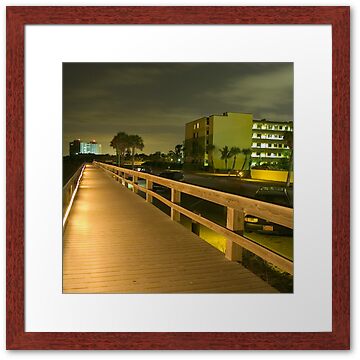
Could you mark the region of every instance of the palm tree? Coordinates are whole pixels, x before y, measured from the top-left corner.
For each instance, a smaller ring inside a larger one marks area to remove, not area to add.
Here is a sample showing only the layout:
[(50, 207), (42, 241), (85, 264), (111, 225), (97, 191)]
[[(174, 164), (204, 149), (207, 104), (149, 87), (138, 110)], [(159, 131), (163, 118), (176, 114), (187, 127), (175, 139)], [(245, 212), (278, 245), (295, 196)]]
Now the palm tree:
[(250, 161), (248, 161), (248, 159), (251, 154), (251, 149), (249, 148), (244, 148), (246, 149), (242, 149), (241, 152), (241, 153), (246, 156), (245, 157), (241, 170), (244, 170), (246, 165), (247, 164), (248, 164), (248, 168), (245, 170), (250, 170)]
[(239, 147), (231, 147), (230, 152), (230, 158), (232, 155), (233, 159), (232, 170), (234, 170), (236, 164), (236, 160), (237, 156), (238, 155), (243, 152), (242, 151)]
[(110, 144), (110, 146), (116, 150), (116, 164), (119, 165), (119, 155), (117, 143), (118, 143), (117, 135), (115, 135), (111, 141)]
[(214, 170), (214, 160), (213, 153), (216, 147), (214, 144), (209, 144), (206, 146), (206, 150), (209, 156), (210, 161), (210, 165), (213, 172)]
[(134, 165), (135, 151), (136, 149), (143, 150), (144, 146), (144, 143), (142, 138), (138, 135), (129, 135), (128, 138), (128, 144), (127, 144), (131, 151), (132, 163), (132, 169), (134, 169)]
[(290, 186), (291, 174), (292, 169), (293, 165), (293, 133), (289, 131), (284, 134), (284, 141), (285, 143), (289, 148), (290, 153), (289, 158), (289, 164), (287, 177), (286, 186), (288, 187)]
[(228, 159), (232, 156), (229, 148), (226, 144), (223, 148), (219, 149), (219, 150), (221, 154), (221, 159), (224, 160), (225, 164), (225, 170), (228, 170)]
[(122, 165), (122, 159), (128, 146), (128, 138), (129, 136), (124, 132), (118, 132), (111, 141), (110, 144), (111, 147), (115, 148), (117, 157), (117, 165), (120, 166)]

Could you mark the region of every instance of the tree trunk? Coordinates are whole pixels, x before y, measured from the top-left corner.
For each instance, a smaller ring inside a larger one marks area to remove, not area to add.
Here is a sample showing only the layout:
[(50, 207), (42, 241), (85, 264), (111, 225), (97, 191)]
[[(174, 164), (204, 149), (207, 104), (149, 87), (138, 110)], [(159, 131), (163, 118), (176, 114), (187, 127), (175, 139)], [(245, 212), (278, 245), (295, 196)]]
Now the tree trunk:
[(235, 168), (236, 162), (236, 157), (235, 155), (233, 159), (232, 170), (236, 169)]
[(118, 149), (116, 151), (117, 158), (116, 161), (118, 166), (120, 166), (121, 165), (120, 160), (120, 153)]
[(214, 166), (214, 162), (213, 155), (212, 151), (210, 152), (209, 153), (209, 158), (211, 159), (210, 163), (212, 173), (213, 172), (215, 171)]
[(122, 164), (123, 154), (120, 150), (119, 155), (119, 166), (122, 167)]
[(241, 171), (243, 171), (245, 167), (247, 160), (247, 155), (245, 155), (245, 158), (241, 168)]
[(134, 171), (134, 160), (135, 152), (135, 148), (132, 148), (132, 168)]

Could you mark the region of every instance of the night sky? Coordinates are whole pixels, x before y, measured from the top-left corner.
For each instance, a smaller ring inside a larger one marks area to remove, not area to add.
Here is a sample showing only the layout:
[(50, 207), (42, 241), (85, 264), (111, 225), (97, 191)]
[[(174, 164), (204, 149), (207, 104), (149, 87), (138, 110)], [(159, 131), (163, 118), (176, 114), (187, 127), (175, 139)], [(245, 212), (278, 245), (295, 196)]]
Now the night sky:
[(141, 135), (145, 145), (144, 152), (149, 153), (157, 151), (167, 152), (184, 141), (185, 123), (201, 117), (226, 112), (242, 112), (253, 113), (255, 117), (279, 121), (293, 120), (293, 63), (63, 63), (63, 154), (67, 155), (70, 141), (79, 138), (83, 141), (95, 140), (101, 144), (103, 153), (115, 153), (109, 144), (114, 135), (120, 131)]

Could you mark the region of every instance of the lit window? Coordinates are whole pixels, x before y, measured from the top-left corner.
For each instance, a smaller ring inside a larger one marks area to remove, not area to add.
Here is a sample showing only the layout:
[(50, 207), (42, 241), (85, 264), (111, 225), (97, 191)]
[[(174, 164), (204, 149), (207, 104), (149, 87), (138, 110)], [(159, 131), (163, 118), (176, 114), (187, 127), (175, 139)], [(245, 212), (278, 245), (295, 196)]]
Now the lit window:
[(199, 128), (199, 123), (197, 123), (196, 126), (196, 128)]

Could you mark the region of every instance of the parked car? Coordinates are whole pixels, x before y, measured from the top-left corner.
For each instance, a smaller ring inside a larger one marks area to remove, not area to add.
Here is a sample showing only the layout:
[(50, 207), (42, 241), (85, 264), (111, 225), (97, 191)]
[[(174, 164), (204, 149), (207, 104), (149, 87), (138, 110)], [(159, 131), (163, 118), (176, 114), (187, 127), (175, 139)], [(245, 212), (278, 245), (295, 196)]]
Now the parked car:
[[(179, 181), (183, 181), (184, 179), (184, 175), (182, 171), (176, 170), (168, 170), (161, 172), (158, 176), (172, 180)], [(163, 191), (168, 189), (168, 188), (162, 185), (158, 184), (154, 182), (153, 186), (153, 190), (156, 191)]]
[[(279, 235), (284, 235), (293, 236), (293, 229), (288, 228), (278, 224), (276, 224), (266, 220), (250, 214), (246, 214), (244, 220), (245, 224), (243, 229), (247, 232), (256, 232), (271, 233)], [(274, 203), (275, 204), (288, 207), (292, 207), (293, 203), (292, 197), (289, 192), (287, 188), (283, 187), (260, 187), (257, 191), (255, 195), (255, 199), (266, 202)]]
[(262, 201), (273, 203), (279, 205), (288, 207), (292, 207), (293, 205), (293, 200), (291, 194), (287, 188), (285, 187), (281, 187), (271, 186), (269, 187), (261, 187), (256, 191), (255, 198)]

